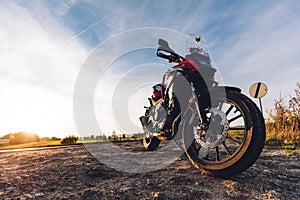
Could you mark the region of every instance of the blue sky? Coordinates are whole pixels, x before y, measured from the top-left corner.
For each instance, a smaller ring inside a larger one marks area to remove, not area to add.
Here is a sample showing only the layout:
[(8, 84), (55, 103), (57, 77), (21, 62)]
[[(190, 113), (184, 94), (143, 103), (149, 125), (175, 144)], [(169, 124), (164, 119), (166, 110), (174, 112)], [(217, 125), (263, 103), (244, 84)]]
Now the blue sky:
[[(46, 136), (61, 136), (75, 133), (76, 129), (73, 120), (72, 101), (72, 93), (77, 75), (82, 65), (92, 50), (100, 43), (115, 35), (135, 28), (152, 27), (158, 27), (167, 28), (188, 34), (200, 34), (205, 38), (207, 46), (217, 66), (225, 85), (233, 85), (241, 87), (244, 93), (248, 94), (248, 89), (253, 82), (262, 81), (268, 85), (269, 91), (267, 95), (263, 100), (264, 110), (270, 109), (274, 101), (280, 94), (287, 98), (289, 94), (293, 95), (293, 89), (299, 79), (300, 70), (299, 66), (300, 56), (300, 1), (179, 1), (80, 1), (76, 0), (46, 1), (10, 1), (0, 0), (0, 88), (1, 92), (0, 105), (0, 136), (9, 132), (26, 131), (33, 132)], [(105, 130), (119, 129), (112, 124), (108, 123)], [(145, 62), (153, 62), (156, 58), (145, 56)], [(112, 110), (107, 106), (105, 114), (109, 114)], [(131, 60), (129, 64), (142, 64)], [(138, 93), (135, 98), (143, 98)], [(134, 113), (138, 113), (137, 108), (133, 108)], [(105, 99), (101, 94), (99, 98)]]

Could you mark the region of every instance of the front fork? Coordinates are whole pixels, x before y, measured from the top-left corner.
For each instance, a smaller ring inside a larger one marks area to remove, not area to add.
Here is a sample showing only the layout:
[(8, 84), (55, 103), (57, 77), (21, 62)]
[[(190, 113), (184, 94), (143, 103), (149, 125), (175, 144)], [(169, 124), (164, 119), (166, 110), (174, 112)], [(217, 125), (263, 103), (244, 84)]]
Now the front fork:
[(141, 123), (143, 127), (144, 130), (145, 128), (148, 124), (148, 122), (146, 121), (148, 121), (146, 116), (142, 116), (139, 118)]
[[(189, 102), (188, 107), (185, 112), (184, 114), (184, 118), (186, 119), (190, 118), (189, 120), (189, 124), (192, 125), (198, 125), (200, 124), (205, 129), (207, 129), (209, 123), (208, 120), (205, 110), (206, 106), (204, 105), (201, 106), (201, 101), (199, 107), (199, 99), (196, 98), (195, 94), (193, 94), (192, 97), (189, 98)], [(190, 114), (187, 113), (191, 112), (190, 113)]]

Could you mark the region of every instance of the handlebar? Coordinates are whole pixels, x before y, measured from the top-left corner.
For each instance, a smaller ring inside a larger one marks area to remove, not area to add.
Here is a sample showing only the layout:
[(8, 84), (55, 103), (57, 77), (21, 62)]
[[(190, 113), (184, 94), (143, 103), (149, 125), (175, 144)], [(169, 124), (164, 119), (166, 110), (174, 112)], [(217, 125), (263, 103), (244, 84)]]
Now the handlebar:
[(168, 60), (170, 62), (175, 62), (179, 63), (180, 61), (185, 60), (185, 58), (181, 56), (174, 52), (175, 51), (171, 49), (167, 41), (162, 39), (159, 39), (158, 42), (159, 48), (158, 46), (157, 52), (157, 56)]
[(187, 60), (185, 58), (179, 55), (173, 51), (168, 51), (164, 49), (158, 48), (157, 51), (156, 55), (159, 57), (166, 59), (170, 62), (174, 62), (178, 63), (183, 60)]

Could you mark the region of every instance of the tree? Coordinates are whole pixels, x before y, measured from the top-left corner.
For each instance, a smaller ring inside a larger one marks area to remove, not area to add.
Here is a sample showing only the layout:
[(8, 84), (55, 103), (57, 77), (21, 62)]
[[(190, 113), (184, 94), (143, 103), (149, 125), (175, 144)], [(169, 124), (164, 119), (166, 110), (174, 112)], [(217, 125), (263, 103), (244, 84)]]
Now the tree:
[(116, 132), (117, 131), (113, 130), (111, 138), (114, 140), (118, 139), (117, 138)]
[(19, 133), (14, 133), (12, 138), (10, 135), (10, 144), (21, 144), (35, 142), (39, 142), (40, 140), (39, 136), (37, 134), (24, 132), (17, 132)]
[(107, 139), (106, 135), (101, 135), (100, 138), (100, 140), (104, 141), (108, 140)]
[(63, 139), (61, 142), (61, 144), (67, 144), (65, 145), (70, 144), (75, 144), (77, 142), (78, 138), (78, 137), (74, 135), (70, 135), (64, 138)]
[(0, 139), (13, 139), (14, 137), (14, 133), (9, 133), (5, 135)]

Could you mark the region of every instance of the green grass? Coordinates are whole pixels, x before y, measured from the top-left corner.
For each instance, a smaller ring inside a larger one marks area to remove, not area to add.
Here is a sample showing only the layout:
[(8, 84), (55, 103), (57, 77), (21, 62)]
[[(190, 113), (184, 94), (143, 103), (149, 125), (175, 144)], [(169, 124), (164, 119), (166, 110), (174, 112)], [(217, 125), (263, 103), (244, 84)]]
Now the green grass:
[(229, 130), (228, 132), (228, 136), (230, 136), (230, 137), (239, 141), (242, 141), (244, 137), (244, 133), (245, 134), (243, 130)]
[[(47, 147), (56, 146), (64, 146), (64, 145), (60, 143), (62, 142), (59, 140), (55, 141), (45, 141), (28, 143), (15, 145), (2, 145), (0, 146), (0, 150), (20, 149), (27, 148)], [(79, 140), (81, 141), (77, 141), (75, 144), (79, 145), (81, 144), (96, 143), (100, 142), (104, 142), (106, 141), (98, 140)], [(135, 141), (139, 141), (142, 139), (140, 138), (119, 138), (116, 140), (111, 142)]]
[(35, 142), (22, 144), (14, 145), (4, 145), (0, 146), (0, 150), (16, 149), (27, 148), (43, 147), (54, 146), (58, 146), (62, 145), (59, 140), (57, 141), (49, 141)]

